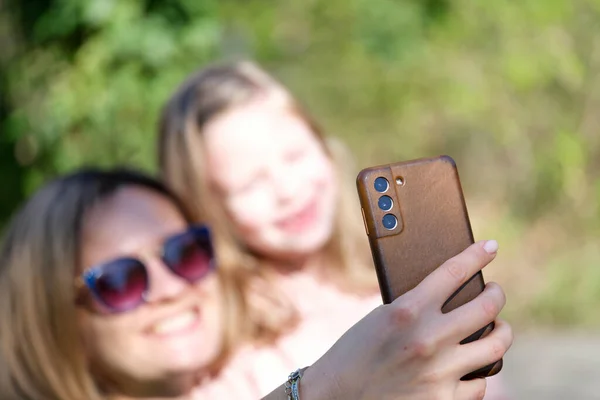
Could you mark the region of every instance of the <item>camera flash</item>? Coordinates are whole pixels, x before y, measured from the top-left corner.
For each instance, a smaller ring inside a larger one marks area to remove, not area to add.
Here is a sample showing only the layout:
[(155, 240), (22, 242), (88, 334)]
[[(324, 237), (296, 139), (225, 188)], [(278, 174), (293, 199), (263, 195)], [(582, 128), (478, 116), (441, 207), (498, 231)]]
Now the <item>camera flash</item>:
[(405, 183), (403, 178), (401, 177), (397, 177), (396, 180), (396, 184), (400, 186), (404, 185), (404, 183)]

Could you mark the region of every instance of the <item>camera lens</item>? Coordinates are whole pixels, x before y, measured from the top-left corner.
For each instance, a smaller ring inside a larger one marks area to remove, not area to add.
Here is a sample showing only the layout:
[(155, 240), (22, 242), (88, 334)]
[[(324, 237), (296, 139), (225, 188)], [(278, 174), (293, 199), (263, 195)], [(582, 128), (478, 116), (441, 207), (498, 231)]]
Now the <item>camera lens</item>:
[(391, 230), (395, 229), (397, 225), (397, 218), (392, 214), (387, 214), (383, 217), (382, 221), (383, 225), (386, 229)]
[(381, 193), (383, 193), (387, 191), (389, 187), (389, 183), (387, 179), (383, 177), (379, 177), (375, 179), (374, 186), (375, 190)]
[(393, 201), (391, 197), (384, 195), (379, 198), (378, 203), (380, 209), (384, 211), (388, 211), (392, 208), (393, 204)]

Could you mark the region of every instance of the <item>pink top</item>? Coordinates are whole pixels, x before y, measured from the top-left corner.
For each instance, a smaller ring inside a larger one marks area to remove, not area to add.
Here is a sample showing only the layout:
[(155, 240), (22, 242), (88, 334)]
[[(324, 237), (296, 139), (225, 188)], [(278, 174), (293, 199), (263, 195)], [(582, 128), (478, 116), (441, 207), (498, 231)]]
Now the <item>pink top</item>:
[[(266, 395), (285, 382), (289, 373), (299, 368), (311, 365), (319, 358), (352, 326), (376, 307), (382, 303), (379, 293), (368, 297), (361, 297), (343, 292), (332, 286), (319, 282), (308, 274), (297, 274), (292, 277), (283, 277), (282, 281), (287, 293), (291, 293), (292, 298), (300, 314), (300, 322), (298, 328), (281, 338), (272, 346), (258, 348), (249, 346), (240, 350), (217, 379), (202, 385), (192, 396), (193, 400), (234, 398), (241, 400), (256, 400)], [(488, 382), (488, 393), (485, 400), (497, 400), (506, 399), (496, 378), (490, 378)]]

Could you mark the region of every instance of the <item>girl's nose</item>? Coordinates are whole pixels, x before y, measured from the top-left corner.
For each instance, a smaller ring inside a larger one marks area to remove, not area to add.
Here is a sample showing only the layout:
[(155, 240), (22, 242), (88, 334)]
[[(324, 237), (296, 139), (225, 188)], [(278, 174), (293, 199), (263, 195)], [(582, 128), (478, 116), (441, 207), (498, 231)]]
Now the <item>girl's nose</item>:
[(298, 178), (298, 173), (292, 169), (288, 168), (284, 165), (282, 165), (274, 171), (273, 177), (274, 191), (280, 203), (286, 203), (292, 200), (298, 196), (302, 188), (301, 189), (302, 180)]

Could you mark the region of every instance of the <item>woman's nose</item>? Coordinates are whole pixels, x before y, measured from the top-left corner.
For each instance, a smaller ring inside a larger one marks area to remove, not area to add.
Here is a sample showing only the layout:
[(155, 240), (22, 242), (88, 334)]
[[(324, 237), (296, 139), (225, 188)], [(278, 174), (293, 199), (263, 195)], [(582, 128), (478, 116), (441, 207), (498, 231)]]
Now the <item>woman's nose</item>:
[(189, 284), (186, 280), (173, 273), (163, 261), (159, 259), (154, 259), (146, 262), (149, 273), (149, 289), (145, 299), (149, 303), (167, 302), (178, 298), (187, 288)]

